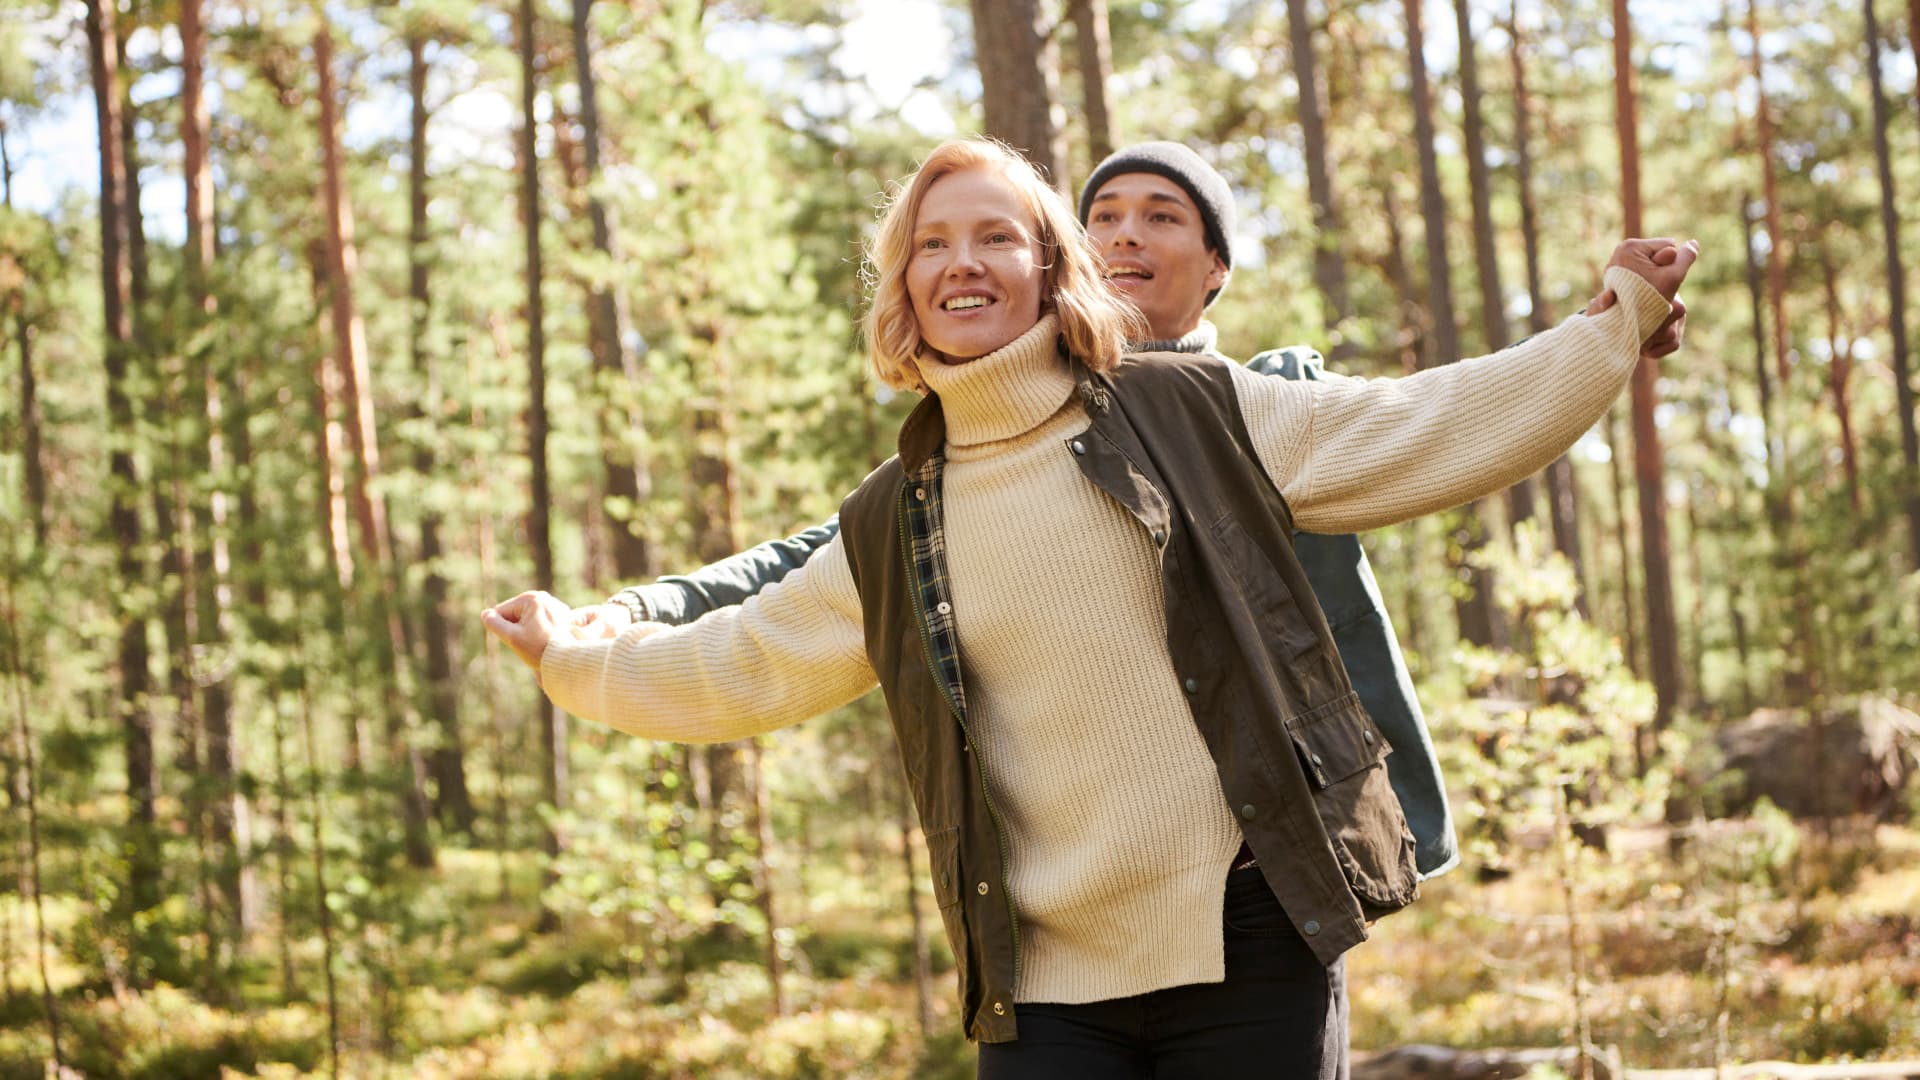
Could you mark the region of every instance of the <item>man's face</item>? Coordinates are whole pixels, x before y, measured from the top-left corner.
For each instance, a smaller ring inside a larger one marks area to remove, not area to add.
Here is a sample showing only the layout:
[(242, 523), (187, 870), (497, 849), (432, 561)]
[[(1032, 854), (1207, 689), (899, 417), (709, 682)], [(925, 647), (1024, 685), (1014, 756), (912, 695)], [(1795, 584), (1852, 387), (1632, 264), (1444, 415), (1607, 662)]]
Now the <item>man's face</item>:
[(1098, 190), (1090, 206), (1087, 229), (1103, 257), (1110, 286), (1133, 301), (1148, 320), (1152, 338), (1165, 340), (1184, 336), (1198, 326), (1205, 308), (1207, 292), (1224, 285), (1228, 271), (1222, 259), (1207, 247), (1203, 219), (1189, 195), (1174, 181), (1153, 173), (1126, 173), (1111, 178)]
[(1045, 275), (1037, 224), (1010, 181), (997, 171), (974, 169), (943, 176), (928, 187), (914, 224), (913, 248), (906, 274), (907, 290), (922, 339), (951, 363), (978, 358), (1013, 341), (1037, 323)]

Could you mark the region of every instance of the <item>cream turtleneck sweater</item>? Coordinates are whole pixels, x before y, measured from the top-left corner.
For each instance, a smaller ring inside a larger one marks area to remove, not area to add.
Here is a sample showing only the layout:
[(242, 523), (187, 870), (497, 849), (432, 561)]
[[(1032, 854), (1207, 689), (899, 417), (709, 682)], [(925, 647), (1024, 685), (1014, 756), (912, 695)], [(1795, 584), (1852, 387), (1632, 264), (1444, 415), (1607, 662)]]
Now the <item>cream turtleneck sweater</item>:
[[(1049, 317), (996, 353), (959, 365), (928, 366), (921, 374), (941, 403), (947, 434), (943, 506), (956, 627), (976, 744), (1009, 840), (1008, 893), (1022, 924), (1018, 1002), (1082, 1003), (1224, 978), (1220, 915), (1225, 869), (1241, 837), (1171, 667), (1156, 552), (1136, 522), (1078, 472), (1066, 442), (1088, 426)], [(1640, 344), (1663, 320), (1669, 305), (1636, 274), (1615, 269), (1606, 276), (1622, 302), (1596, 318), (1579, 316), (1508, 351), (1394, 380), (1287, 381), (1230, 368), (1255, 450), (1304, 529), (1335, 533), (1374, 527), (1459, 504), (1543, 468), (1602, 415), (1632, 372)], [(865, 653), (858, 596), (838, 537), (785, 579), (744, 603), (675, 629), (641, 623), (612, 640), (553, 639), (542, 658), (541, 683), (560, 708), (648, 738), (713, 743), (770, 731), (853, 700), (876, 683)], [(990, 882), (991, 868), (968, 868)]]

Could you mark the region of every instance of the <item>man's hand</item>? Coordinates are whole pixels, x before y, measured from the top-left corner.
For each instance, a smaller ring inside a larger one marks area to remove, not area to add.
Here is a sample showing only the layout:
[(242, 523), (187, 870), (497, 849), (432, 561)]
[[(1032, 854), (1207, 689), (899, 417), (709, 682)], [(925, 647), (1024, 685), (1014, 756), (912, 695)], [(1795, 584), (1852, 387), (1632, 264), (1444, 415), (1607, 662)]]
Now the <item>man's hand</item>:
[(482, 611), (482, 621), (486, 629), (504, 642), (530, 667), (538, 674), (542, 656), (550, 639), (557, 634), (571, 632), (572, 609), (558, 599), (543, 591), (529, 591)]
[[(1653, 285), (1673, 305), (1670, 314), (1642, 344), (1641, 355), (1657, 358), (1666, 356), (1678, 350), (1683, 340), (1687, 307), (1678, 295), (1678, 289), (1698, 256), (1698, 241), (1688, 241), (1684, 246), (1663, 238), (1650, 240), (1630, 239), (1619, 244), (1608, 264), (1631, 270)], [(1601, 314), (1618, 302), (1613, 289), (1606, 289), (1592, 300), (1584, 312), (1590, 316)]]
[(576, 637), (584, 640), (612, 639), (633, 624), (632, 612), (626, 605), (615, 603), (604, 603), (572, 609), (571, 628)]

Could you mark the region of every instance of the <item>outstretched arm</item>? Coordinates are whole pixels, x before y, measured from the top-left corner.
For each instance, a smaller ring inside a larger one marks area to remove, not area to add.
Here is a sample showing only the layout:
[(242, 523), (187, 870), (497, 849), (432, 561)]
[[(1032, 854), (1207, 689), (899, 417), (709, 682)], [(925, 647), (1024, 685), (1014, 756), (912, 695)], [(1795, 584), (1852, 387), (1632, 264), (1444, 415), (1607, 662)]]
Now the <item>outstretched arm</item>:
[(697, 743), (729, 741), (767, 732), (845, 704), (871, 688), (877, 682), (865, 653), (861, 608), (843, 550), (836, 539), (805, 565), (740, 606), (724, 608), (682, 628), (640, 622), (611, 637), (587, 637), (574, 631), (570, 609), (545, 593), (526, 593), (483, 613), (484, 624), (534, 667), (548, 696), (564, 710), (648, 738)]
[(1587, 431), (1619, 394), (1645, 346), (1676, 312), (1671, 301), (1694, 258), (1690, 244), (1664, 263), (1654, 261), (1655, 252), (1672, 247), (1671, 241), (1628, 241), (1617, 250), (1605, 280), (1620, 301), (1599, 315), (1577, 317), (1510, 350), (1396, 379), (1291, 383), (1234, 369), (1242, 411), (1262, 462), (1292, 507), (1298, 528), (1318, 532), (1359, 531), (1444, 509), (1500, 489), (1545, 466)]
[(650, 622), (676, 626), (690, 623), (710, 611), (739, 604), (798, 569), (838, 534), (837, 514), (821, 524), (784, 539), (767, 542), (684, 575), (664, 575), (650, 584), (624, 587), (604, 603), (572, 609), (572, 624), (588, 636), (611, 637), (635, 622)]

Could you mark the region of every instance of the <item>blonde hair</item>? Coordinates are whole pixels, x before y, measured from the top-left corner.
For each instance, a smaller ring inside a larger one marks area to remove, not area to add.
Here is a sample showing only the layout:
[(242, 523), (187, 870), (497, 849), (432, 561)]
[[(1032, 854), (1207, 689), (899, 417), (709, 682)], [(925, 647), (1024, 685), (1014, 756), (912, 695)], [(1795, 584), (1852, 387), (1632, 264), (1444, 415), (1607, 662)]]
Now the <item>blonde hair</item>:
[(1033, 166), (1005, 144), (983, 136), (946, 141), (931, 152), (912, 176), (895, 186), (867, 252), (863, 276), (869, 287), (869, 306), (864, 322), (872, 371), (886, 386), (925, 392), (918, 365), (935, 354), (922, 337), (907, 288), (906, 269), (913, 251), (912, 234), (928, 189), (942, 177), (969, 170), (998, 170), (1010, 183), (1037, 224), (1045, 270), (1042, 310), (1055, 312), (1069, 351), (1096, 372), (1116, 365), (1129, 339), (1144, 331), (1144, 318), (1130, 302), (1116, 294), (1105, 284), (1102, 261), (1075, 214), (1060, 193), (1045, 182)]

